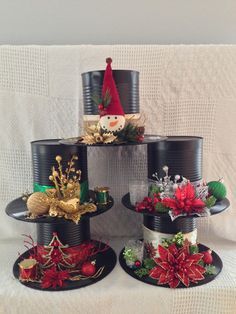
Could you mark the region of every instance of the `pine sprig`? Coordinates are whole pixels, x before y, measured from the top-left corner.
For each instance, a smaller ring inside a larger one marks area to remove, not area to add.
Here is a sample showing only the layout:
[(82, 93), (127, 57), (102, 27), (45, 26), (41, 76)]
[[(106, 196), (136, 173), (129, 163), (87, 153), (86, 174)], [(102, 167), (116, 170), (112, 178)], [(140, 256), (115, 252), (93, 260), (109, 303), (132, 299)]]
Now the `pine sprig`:
[(108, 105), (109, 105), (111, 101), (111, 96), (110, 91), (108, 88), (105, 92), (104, 96), (102, 100), (102, 103), (105, 109)]
[(91, 98), (96, 105), (97, 106), (101, 104), (102, 104), (104, 108), (107, 108), (110, 103), (112, 98), (110, 92), (110, 91), (108, 88), (105, 92), (104, 96), (102, 97), (97, 96), (99, 95), (92, 95)]
[(154, 268), (156, 264), (154, 260), (152, 259), (151, 259), (148, 258), (144, 259), (143, 263), (143, 267), (136, 270), (134, 272), (138, 277), (142, 278), (144, 276), (148, 275), (150, 271), (150, 270)]
[(101, 98), (97, 95), (92, 95), (91, 98), (92, 100), (97, 106), (102, 103), (102, 98)]
[(137, 142), (137, 137), (142, 134), (140, 134), (140, 127), (137, 126), (129, 122), (130, 123), (127, 123), (123, 129), (119, 132), (117, 134), (119, 141), (123, 142)]

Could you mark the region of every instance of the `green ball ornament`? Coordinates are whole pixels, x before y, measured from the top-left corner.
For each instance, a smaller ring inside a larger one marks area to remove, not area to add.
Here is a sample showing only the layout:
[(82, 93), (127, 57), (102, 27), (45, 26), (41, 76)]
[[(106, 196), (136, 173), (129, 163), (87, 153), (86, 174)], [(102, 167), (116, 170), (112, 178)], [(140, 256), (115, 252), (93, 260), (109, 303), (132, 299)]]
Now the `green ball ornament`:
[(226, 188), (224, 184), (220, 181), (212, 181), (207, 184), (209, 188), (209, 192), (219, 201), (225, 198), (226, 196)]

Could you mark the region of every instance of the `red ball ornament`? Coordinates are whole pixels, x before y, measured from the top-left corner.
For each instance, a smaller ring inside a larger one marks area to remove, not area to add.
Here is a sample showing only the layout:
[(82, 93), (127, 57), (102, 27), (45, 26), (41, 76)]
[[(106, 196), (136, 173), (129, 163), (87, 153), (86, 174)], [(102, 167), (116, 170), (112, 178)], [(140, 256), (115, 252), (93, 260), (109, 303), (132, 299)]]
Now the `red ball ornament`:
[(138, 260), (136, 262), (135, 260), (135, 265), (138, 269), (141, 265), (141, 262)]
[(142, 135), (138, 135), (136, 138), (137, 142), (143, 142), (144, 138), (144, 136)]
[(82, 266), (81, 271), (82, 275), (89, 277), (94, 275), (96, 271), (96, 269), (95, 262), (85, 262)]
[(209, 250), (201, 253), (204, 255), (203, 258), (202, 257), (204, 263), (210, 265), (208, 264), (212, 264), (213, 262), (212, 252), (213, 251)]
[(98, 107), (99, 111), (102, 111), (104, 108), (103, 104), (99, 104)]

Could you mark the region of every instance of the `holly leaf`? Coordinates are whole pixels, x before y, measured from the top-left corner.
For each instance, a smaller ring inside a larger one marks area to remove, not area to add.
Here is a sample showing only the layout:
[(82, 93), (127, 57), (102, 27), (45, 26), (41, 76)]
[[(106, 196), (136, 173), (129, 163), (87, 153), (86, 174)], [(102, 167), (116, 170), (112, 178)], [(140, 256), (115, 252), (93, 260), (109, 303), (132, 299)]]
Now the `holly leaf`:
[(149, 196), (152, 197), (155, 195), (153, 194), (157, 194), (161, 192), (160, 187), (156, 186), (158, 185), (152, 184), (149, 189)]
[(215, 275), (216, 273), (216, 267), (213, 265), (206, 265), (205, 268), (206, 272), (204, 273), (207, 275)]
[(126, 142), (137, 142), (137, 138), (139, 131), (139, 127), (134, 125), (133, 124), (128, 122), (122, 130), (117, 133), (118, 139), (121, 143), (122, 141)]
[(158, 212), (165, 213), (169, 212), (170, 209), (162, 204), (163, 203), (159, 202), (155, 205), (155, 210)]
[(213, 196), (208, 197), (205, 202), (206, 207), (209, 208), (213, 207), (215, 204), (217, 199), (212, 195)]
[(143, 263), (145, 268), (149, 270), (150, 270), (154, 267), (155, 267), (156, 264), (154, 260), (153, 259), (149, 259), (148, 258), (144, 259)]

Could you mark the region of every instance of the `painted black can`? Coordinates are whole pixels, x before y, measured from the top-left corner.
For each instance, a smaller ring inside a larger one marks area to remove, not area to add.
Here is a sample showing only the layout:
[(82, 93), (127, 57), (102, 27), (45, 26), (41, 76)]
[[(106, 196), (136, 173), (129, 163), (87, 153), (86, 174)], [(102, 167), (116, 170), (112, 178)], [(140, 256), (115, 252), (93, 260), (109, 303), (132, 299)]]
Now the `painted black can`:
[(49, 139), (45, 140), (42, 140), (31, 142), (32, 154), (33, 173), (33, 177), (34, 183), (41, 185), (52, 185), (52, 183), (49, 179), (49, 176), (51, 173), (52, 166), (58, 167), (55, 158), (59, 154), (62, 158), (62, 165), (64, 171), (68, 167), (67, 163), (71, 158), (74, 155), (78, 156), (78, 160), (74, 160), (75, 164), (75, 168), (81, 170), (81, 183), (88, 180), (87, 159), (87, 146), (66, 145), (60, 144), (58, 139)]
[(90, 239), (90, 223), (89, 219), (82, 219), (76, 224), (71, 222), (61, 223), (37, 223), (37, 243), (40, 245), (48, 245), (51, 241), (53, 237), (53, 233), (56, 232), (61, 242), (66, 245), (72, 246), (76, 246), (81, 244), (85, 241)]
[[(130, 70), (113, 70), (113, 75), (117, 88), (120, 98), (125, 114), (134, 114), (140, 112), (139, 103), (139, 72)], [(92, 71), (90, 72), (82, 73), (83, 103), (84, 103), (84, 115), (98, 115), (98, 111), (97, 106), (92, 99), (93, 96), (97, 96), (101, 97), (103, 81), (105, 71)]]
[(162, 168), (166, 165), (169, 167), (169, 175), (173, 176), (178, 174), (187, 178), (192, 182), (194, 182), (202, 179), (202, 154), (203, 138), (199, 137), (189, 136), (170, 136), (164, 141), (148, 144), (148, 178), (153, 179), (152, 175), (157, 172), (159, 177), (163, 177), (165, 174)]
[(143, 218), (143, 225), (147, 228), (153, 231), (154, 231), (167, 234), (175, 234), (179, 232), (185, 233), (189, 233), (195, 230), (196, 228), (196, 219), (193, 217), (179, 217), (172, 221), (169, 215), (164, 214), (163, 217), (157, 216), (144, 215)]

